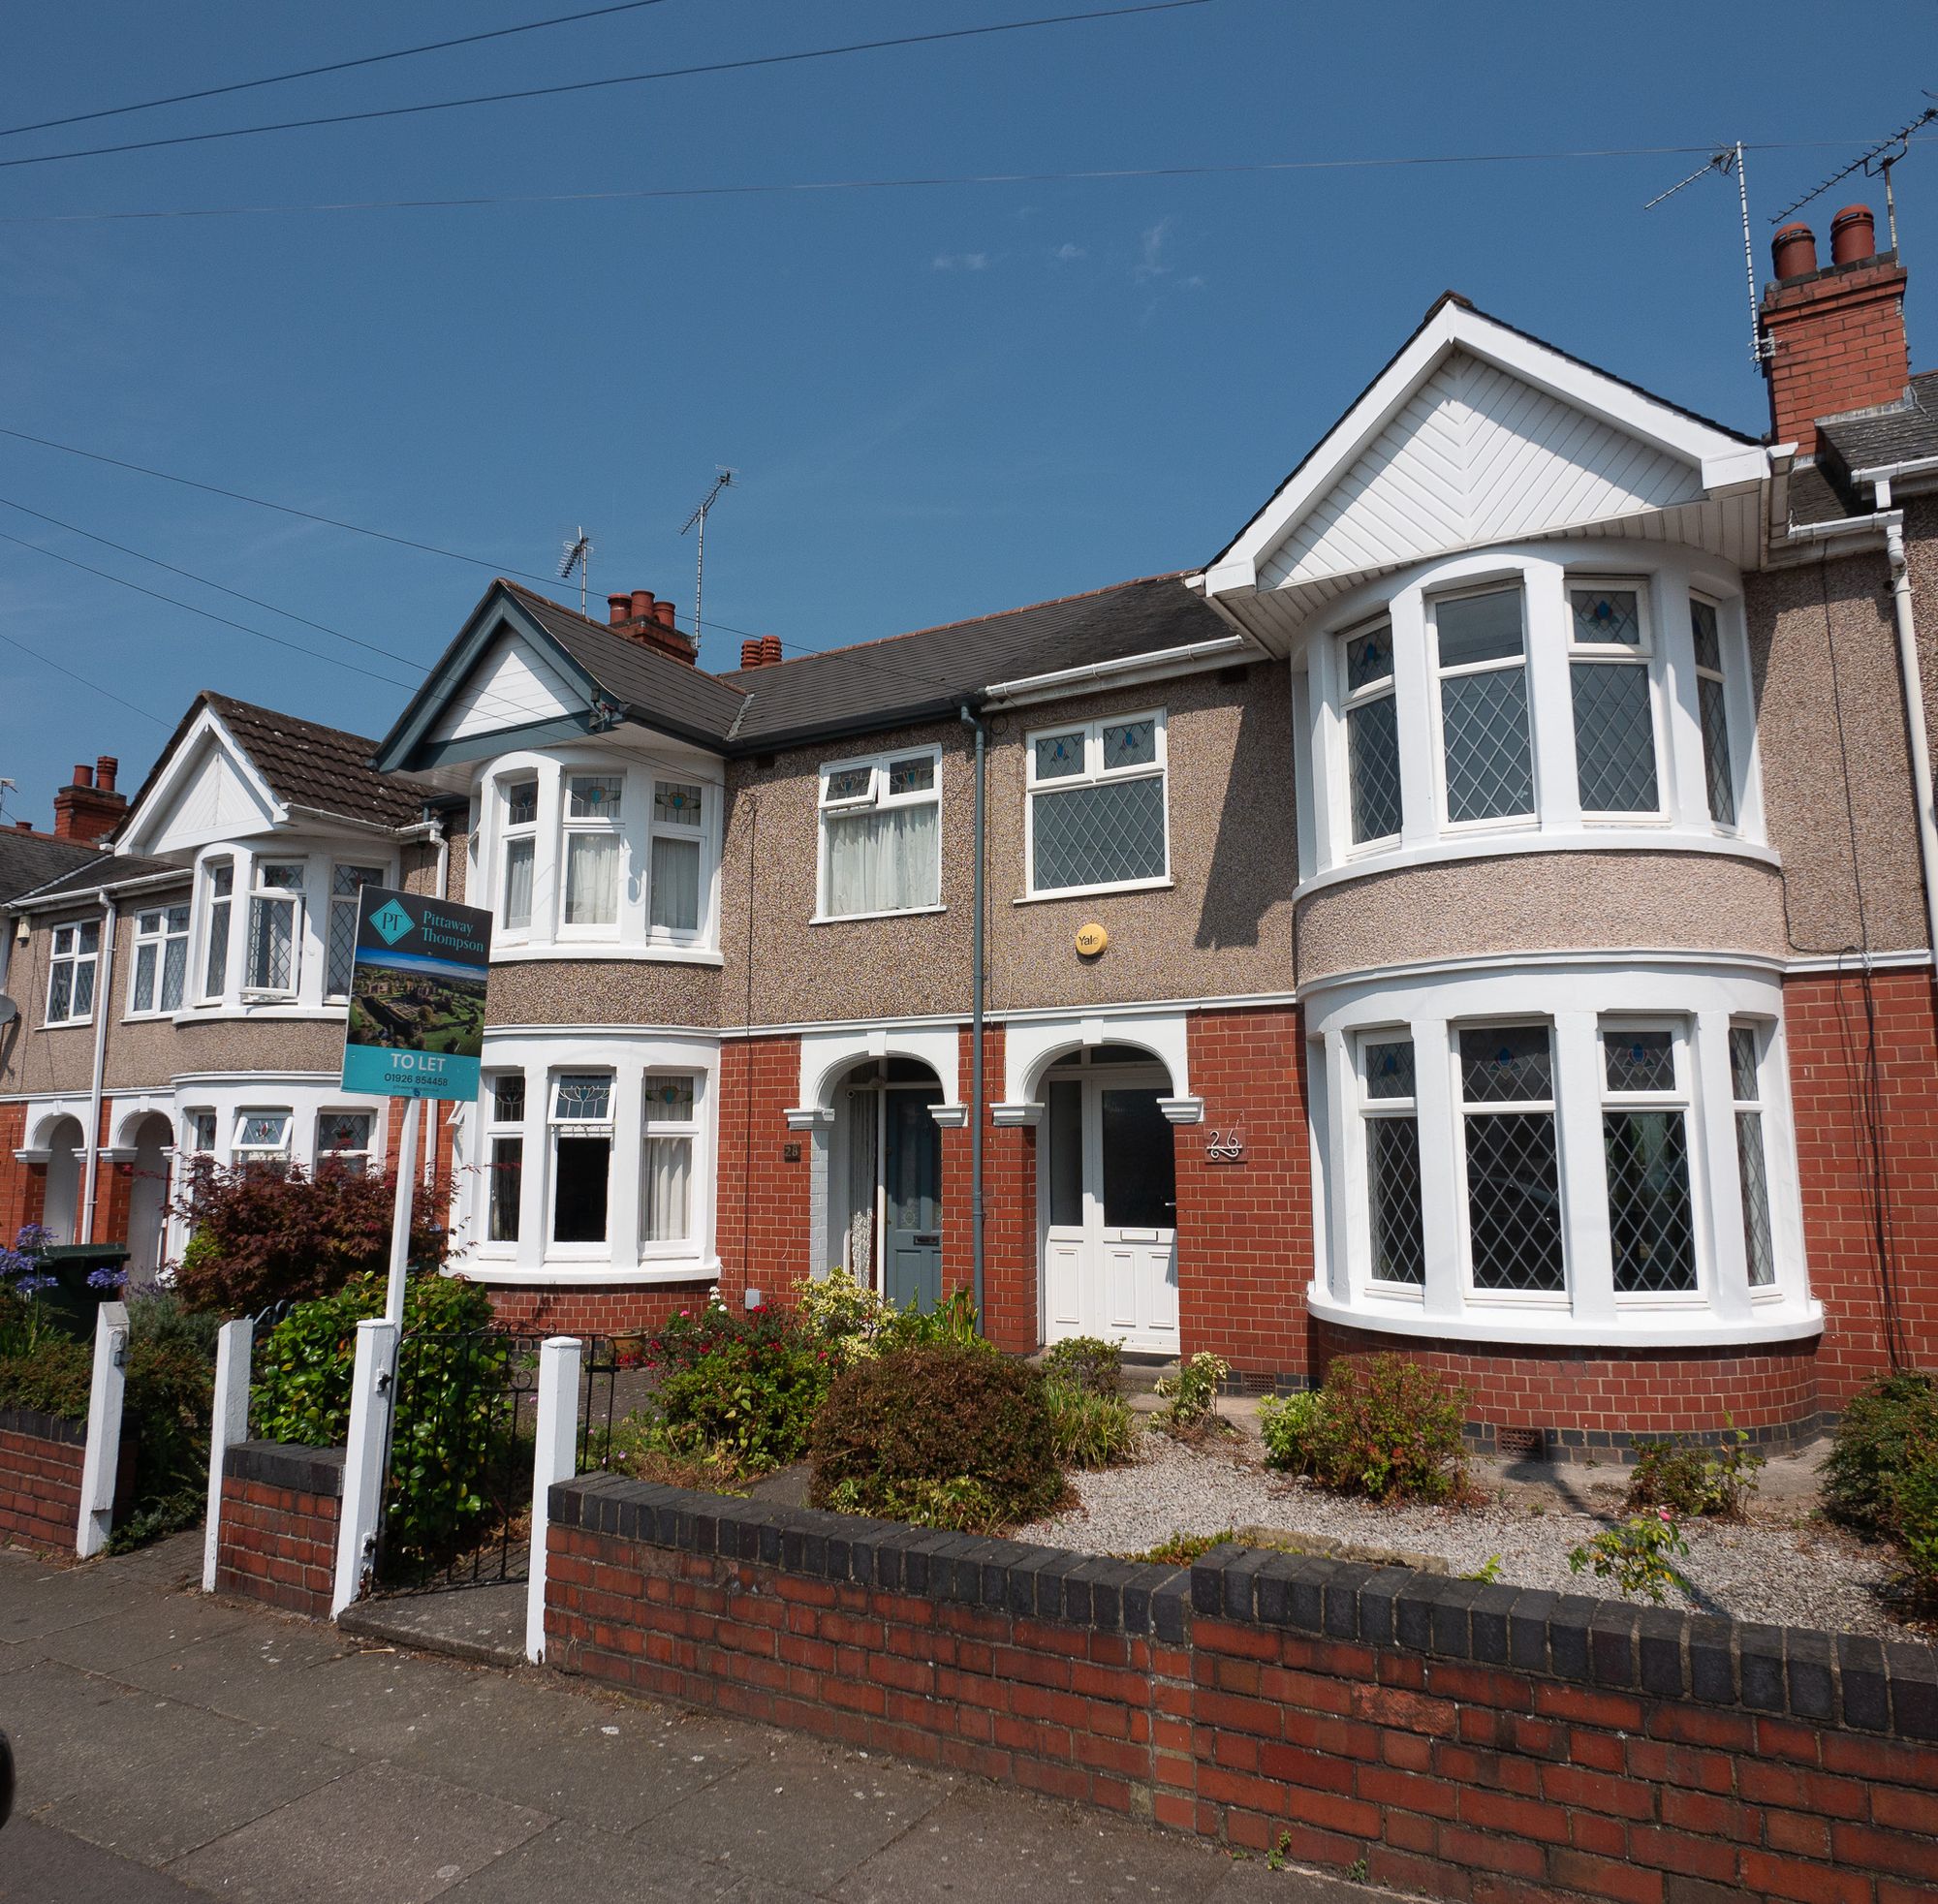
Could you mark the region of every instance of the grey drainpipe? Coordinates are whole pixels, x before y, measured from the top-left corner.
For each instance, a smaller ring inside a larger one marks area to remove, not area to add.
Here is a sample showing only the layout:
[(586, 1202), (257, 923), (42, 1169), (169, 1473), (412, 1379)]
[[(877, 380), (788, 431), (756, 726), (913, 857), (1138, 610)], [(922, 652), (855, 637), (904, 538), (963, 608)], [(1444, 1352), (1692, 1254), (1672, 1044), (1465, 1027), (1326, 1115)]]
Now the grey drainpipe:
[(972, 934), (972, 993), (971, 1190), (973, 1290), (979, 1328), (984, 1328), (985, 1240), (984, 1183), (985, 1173), (985, 1066), (986, 764), (986, 726), (980, 714), (964, 703), (960, 710), (960, 720), (972, 727), (975, 736), (975, 779), (973, 867), (974, 911)]

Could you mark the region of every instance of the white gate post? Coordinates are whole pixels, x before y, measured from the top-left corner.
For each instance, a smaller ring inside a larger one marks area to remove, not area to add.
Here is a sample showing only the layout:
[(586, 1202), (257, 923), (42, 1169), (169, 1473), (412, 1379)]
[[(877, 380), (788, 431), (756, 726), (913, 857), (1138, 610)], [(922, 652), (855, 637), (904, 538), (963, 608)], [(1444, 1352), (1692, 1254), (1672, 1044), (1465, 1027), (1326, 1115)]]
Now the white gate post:
[(359, 1597), (375, 1548), (389, 1445), (399, 1332), (396, 1325), (380, 1319), (359, 1322), (331, 1607), (332, 1619)]
[(87, 1431), (82, 1469), (76, 1549), (81, 1558), (90, 1558), (104, 1549), (110, 1530), (118, 1467), (125, 1387), (125, 1366), (129, 1336), (128, 1314), (125, 1304), (117, 1300), (101, 1303), (97, 1311)]
[(219, 1550), (223, 1485), (228, 1447), (248, 1438), (248, 1409), (254, 1324), (247, 1318), (225, 1323), (218, 1332), (208, 1458), (208, 1482), (202, 1587), (204, 1592), (215, 1591)]
[(577, 1467), (578, 1405), (583, 1345), (577, 1337), (553, 1336), (542, 1342), (540, 1353), (525, 1650), (531, 1664), (542, 1663), (545, 1651), (545, 1626), (549, 1487), (573, 1478)]

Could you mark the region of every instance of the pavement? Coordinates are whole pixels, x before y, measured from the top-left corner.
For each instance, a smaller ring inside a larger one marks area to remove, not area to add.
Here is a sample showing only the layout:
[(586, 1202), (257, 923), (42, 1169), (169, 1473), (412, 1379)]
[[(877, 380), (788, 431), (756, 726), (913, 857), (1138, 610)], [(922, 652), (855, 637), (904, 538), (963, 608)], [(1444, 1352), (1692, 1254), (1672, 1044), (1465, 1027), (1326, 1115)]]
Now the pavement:
[(0, 1899), (16, 1904), (200, 1904), (209, 1896), (288, 1904), (530, 1904), (550, 1896), (661, 1904), (905, 1904), (999, 1896), (1005, 1904), (1162, 1897), (1174, 1904), (1360, 1904), (1389, 1893), (1255, 1859), (964, 1776), (939, 1773), (715, 1716), (596, 1694), (560, 1675), (435, 1657), (191, 1590), (201, 1560), (195, 1533), (124, 1556), (68, 1568), (0, 1548), (0, 1724), (14, 1738), (21, 1781), (16, 1818), (0, 1834)]

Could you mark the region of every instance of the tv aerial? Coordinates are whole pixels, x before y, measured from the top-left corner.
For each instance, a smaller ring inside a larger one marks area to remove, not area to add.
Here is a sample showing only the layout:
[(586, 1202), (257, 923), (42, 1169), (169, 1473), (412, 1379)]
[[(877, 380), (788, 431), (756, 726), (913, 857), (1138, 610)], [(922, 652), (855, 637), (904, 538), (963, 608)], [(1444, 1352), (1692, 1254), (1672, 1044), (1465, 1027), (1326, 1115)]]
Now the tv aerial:
[(697, 650), (702, 636), (702, 608), (703, 596), (704, 537), (707, 516), (726, 488), (733, 485), (736, 471), (725, 466), (716, 466), (717, 472), (713, 484), (705, 496), (696, 507), (680, 530), (682, 536), (690, 530), (698, 530), (697, 546), (696, 600), (693, 628), (693, 635)]
[(576, 569), (580, 582), (581, 604), (581, 616), (585, 616), (587, 606), (587, 577), (593, 546), (590, 536), (580, 525), (575, 535), (565, 541), (556, 574), (559, 579), (569, 582)]

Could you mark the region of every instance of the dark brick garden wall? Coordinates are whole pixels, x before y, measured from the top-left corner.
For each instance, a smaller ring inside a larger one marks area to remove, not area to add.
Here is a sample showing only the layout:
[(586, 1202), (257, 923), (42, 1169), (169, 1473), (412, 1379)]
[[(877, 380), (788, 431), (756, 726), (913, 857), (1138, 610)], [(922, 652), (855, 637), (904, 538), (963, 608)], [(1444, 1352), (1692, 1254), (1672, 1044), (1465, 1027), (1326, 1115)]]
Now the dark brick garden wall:
[(217, 1590), (247, 1596), (289, 1610), (320, 1618), (329, 1615), (342, 1491), (343, 1451), (264, 1442), (245, 1442), (230, 1446), (225, 1456), (216, 1577)]
[(74, 1552), (77, 1541), (85, 1438), (85, 1426), (33, 1411), (0, 1408), (0, 1543), (20, 1544), (50, 1551)]
[(592, 1476), (552, 1489), (547, 1579), (547, 1660), (566, 1671), (1086, 1802), (1253, 1851), (1281, 1846), (1291, 1858), (1461, 1901), (1616, 1898), (1635, 1904), (1721, 1904), (1734, 1896), (1907, 1904), (1938, 1888), (1938, 1656), (1931, 1650), (1366, 1567), (1221, 1547), (1190, 1570), (1125, 1563)]

